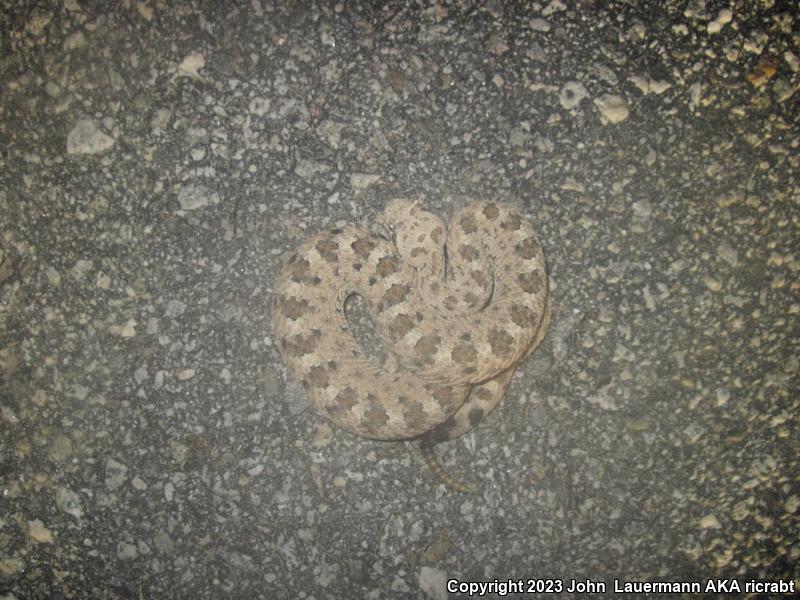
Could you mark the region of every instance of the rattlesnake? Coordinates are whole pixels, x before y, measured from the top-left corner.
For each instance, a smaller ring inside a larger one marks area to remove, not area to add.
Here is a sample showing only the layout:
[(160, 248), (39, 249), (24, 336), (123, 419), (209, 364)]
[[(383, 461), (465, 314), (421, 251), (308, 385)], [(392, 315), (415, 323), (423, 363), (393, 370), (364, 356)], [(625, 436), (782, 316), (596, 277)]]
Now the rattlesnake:
[[(516, 366), (533, 351), (545, 334), (551, 313), (545, 260), (542, 247), (530, 221), (509, 205), (486, 202), (470, 204), (455, 214), (449, 227), (414, 201), (394, 200), (387, 205), (378, 220), (391, 234), (391, 240), (356, 225), (325, 231), (304, 241), (279, 274), (274, 291), (272, 323), (285, 364), (320, 411), (333, 422), (360, 436), (388, 440), (422, 438), (424, 446), (460, 435), (478, 423), (493, 409), (504, 393)], [(345, 315), (345, 302), (353, 293), (364, 297), (391, 358), (381, 365), (362, 352)]]

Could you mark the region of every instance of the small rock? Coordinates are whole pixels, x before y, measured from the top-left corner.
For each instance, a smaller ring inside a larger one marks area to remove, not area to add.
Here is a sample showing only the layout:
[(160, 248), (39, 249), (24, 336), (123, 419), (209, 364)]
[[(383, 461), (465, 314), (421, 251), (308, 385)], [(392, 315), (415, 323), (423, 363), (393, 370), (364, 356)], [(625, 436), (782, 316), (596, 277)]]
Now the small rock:
[(88, 397), (89, 390), (88, 387), (75, 383), (71, 387), (67, 394), (70, 397), (72, 397), (82, 402)]
[(783, 255), (777, 252), (771, 252), (769, 257), (767, 260), (767, 266), (783, 266), (787, 260), (786, 256)]
[(509, 136), (509, 144), (515, 147), (520, 148), (524, 146), (530, 135), (521, 129), (514, 129)]
[(0, 250), (0, 283), (2, 283), (11, 276), (14, 271), (12, 261), (10, 256), (6, 256), (1, 247)]
[(730, 265), (734, 267), (738, 266), (738, 253), (736, 249), (726, 242), (721, 242), (717, 248), (717, 252), (718, 256)]
[(639, 75), (630, 77), (631, 82), (645, 95), (652, 93), (659, 95), (661, 94), (671, 87), (670, 83), (666, 81), (655, 81), (645, 76), (637, 76)]
[(562, 12), (567, 9), (567, 5), (559, 0), (551, 0), (547, 6), (541, 11), (544, 16), (548, 16), (556, 12)]
[[(0, 409), (0, 417), (7, 422), (13, 425), (19, 424), (19, 419), (11, 408), (3, 405)], [(2, 522), (0, 520), (0, 526), (2, 526)]]
[(137, 10), (141, 17), (147, 21), (151, 21), (153, 16), (153, 10), (143, 2), (137, 2)]
[(64, 45), (65, 50), (71, 50), (81, 48), (87, 45), (86, 39), (83, 32), (79, 31), (72, 34), (65, 40)]
[(633, 24), (628, 31), (628, 35), (629, 39), (638, 41), (646, 38), (647, 30), (643, 22), (637, 20)]
[(699, 106), (702, 99), (704, 87), (701, 82), (696, 82), (689, 87), (689, 106), (691, 110), (695, 110)]
[(647, 198), (642, 198), (632, 204), (633, 213), (635, 218), (642, 221), (648, 220), (652, 214), (652, 205)]
[(644, 94), (648, 94), (650, 90), (649, 80), (647, 77), (636, 75), (630, 77), (631, 82)]
[(79, 280), (83, 278), (93, 267), (93, 261), (84, 259), (78, 259), (71, 269), (71, 273), (74, 278)]
[(53, 538), (52, 533), (44, 525), (41, 520), (35, 518), (35, 520), (27, 522), (27, 533), (31, 540), (37, 543), (53, 543)]
[(306, 180), (312, 180), (319, 174), (328, 172), (331, 168), (324, 163), (303, 159), (298, 160), (294, 170), (295, 174)]
[(530, 20), (529, 25), (532, 30), (542, 32), (547, 32), (551, 30), (551, 25), (546, 20), (539, 18), (534, 18)]
[(420, 570), (418, 579), (420, 588), (427, 597), (433, 600), (447, 600), (448, 596), (447, 587), (447, 575), (445, 571), (431, 567), (423, 566)]
[(788, 49), (784, 54), (784, 59), (787, 63), (792, 71), (796, 73), (800, 70), (800, 59), (795, 53)]
[(699, 526), (703, 529), (720, 529), (721, 525), (715, 515), (709, 514), (700, 519)]
[(194, 183), (189, 183), (184, 185), (178, 193), (178, 201), (182, 210), (194, 210), (205, 207), (211, 204), (219, 204), (219, 197), (217, 193), (200, 184)]
[(597, 76), (612, 87), (616, 87), (619, 82), (619, 78), (614, 70), (604, 64), (597, 62), (589, 64), (589, 72)]
[(179, 300), (175, 299), (171, 299), (167, 304), (166, 311), (166, 316), (170, 318), (174, 318), (184, 313), (187, 307), (187, 305)]
[(562, 88), (559, 95), (559, 100), (562, 107), (569, 110), (573, 109), (579, 106), (581, 101), (587, 96), (587, 92), (583, 84), (577, 81), (569, 81)]
[(271, 103), (270, 99), (265, 98), (261, 97), (255, 97), (251, 99), (248, 107), (248, 111), (258, 116), (262, 116), (268, 112), (270, 107)]
[(452, 544), (447, 535), (444, 531), (440, 531), (436, 538), (425, 550), (423, 554), (423, 559), (428, 562), (435, 563), (445, 556), (452, 548)]
[[(9, 578), (23, 571), (25, 567), (25, 563), (19, 558), (4, 558), (0, 557), (0, 578)], [(16, 596), (10, 594), (7, 596), (2, 598), (2, 600), (16, 600)]]
[(526, 51), (526, 56), (531, 60), (544, 63), (547, 62), (547, 54), (541, 45), (535, 42), (532, 42)]
[(773, 90), (778, 101), (783, 103), (789, 100), (800, 88), (800, 86), (790, 84), (786, 79), (779, 79), (774, 82)]
[(729, 547), (722, 550), (721, 554), (716, 555), (714, 558), (716, 568), (721, 570), (728, 565), (733, 558), (733, 550)]
[(772, 56), (765, 55), (760, 57), (754, 69), (748, 74), (747, 78), (750, 83), (757, 88), (763, 87), (777, 73), (778, 59)]
[(133, 544), (128, 543), (124, 542), (120, 542), (117, 548), (117, 556), (121, 559), (132, 559), (138, 557), (138, 552), (137, 547)]
[(646, 431), (652, 427), (652, 422), (648, 417), (644, 416), (643, 417), (633, 418), (626, 418), (624, 423), (627, 431), (634, 432), (641, 432)]
[(85, 118), (78, 121), (67, 137), (66, 148), (68, 154), (94, 154), (105, 151), (114, 145), (115, 140), (100, 130), (93, 120)]
[(708, 17), (706, 10), (706, 4), (705, 0), (691, 0), (684, 9), (683, 14), (685, 17), (695, 19), (707, 19)]
[(48, 453), (51, 459), (56, 462), (65, 462), (73, 453), (72, 441), (67, 435), (57, 435), (53, 439), (49, 448), (48, 449)]
[(141, 384), (148, 379), (149, 374), (148, 373), (148, 369), (146, 365), (141, 365), (134, 373), (134, 378), (137, 384)]
[(312, 447), (318, 450), (327, 447), (331, 442), (333, 438), (333, 430), (326, 422), (317, 422), (314, 427), (315, 431), (315, 436), (312, 442)]
[(505, 36), (498, 34), (493, 34), (489, 39), (486, 44), (487, 50), (493, 54), (497, 55), (501, 55), (508, 51), (510, 48), (506, 40)]
[(174, 548), (174, 543), (166, 530), (161, 529), (154, 535), (154, 544), (158, 552), (162, 554), (169, 554), (173, 552)]
[(44, 33), (47, 26), (53, 18), (53, 14), (50, 12), (38, 11), (30, 11), (31, 13), (25, 28), (29, 33), (35, 37), (39, 37)]
[(658, 96), (673, 86), (667, 81), (659, 80), (650, 80), (650, 91)]
[(79, 519), (83, 516), (82, 504), (79, 495), (66, 487), (59, 487), (56, 493), (56, 505), (62, 510), (70, 514)]
[(342, 132), (344, 128), (344, 124), (328, 120), (326, 120), (319, 125), (318, 130), (320, 134), (332, 148), (337, 149), (340, 147)]
[(136, 332), (135, 328), (137, 323), (134, 319), (130, 319), (121, 325), (113, 325), (108, 331), (114, 335), (117, 335), (124, 338), (128, 338), (136, 336)]
[(598, 108), (604, 120), (609, 123), (614, 124), (624, 121), (629, 116), (629, 110), (623, 98), (617, 95), (606, 94), (598, 98), (593, 101)]
[(703, 276), (703, 282), (708, 289), (715, 292), (719, 291), (722, 287), (720, 282), (716, 279), (709, 276)]
[(61, 277), (59, 273), (56, 269), (52, 267), (48, 267), (45, 272), (45, 274), (49, 284), (53, 287), (58, 287), (61, 281)]
[(113, 491), (121, 487), (125, 482), (127, 478), (127, 466), (111, 458), (106, 460), (105, 471), (105, 483), (108, 488)]
[(729, 390), (725, 388), (719, 388), (715, 391), (716, 403), (717, 406), (725, 406), (730, 399), (731, 398), (731, 394)]
[(199, 52), (194, 52), (185, 57), (184, 59), (178, 67), (178, 70), (176, 76), (186, 76), (198, 79), (202, 79), (198, 71), (205, 66), (205, 62), (203, 54)]
[(744, 41), (743, 48), (746, 51), (756, 55), (761, 55), (765, 46), (769, 41), (769, 36), (761, 30), (756, 30), (751, 32), (747, 39)]
[(380, 180), (381, 176), (376, 174), (356, 173), (352, 173), (350, 176), (350, 184), (354, 191), (362, 191)]
[(716, 18), (708, 23), (707, 30), (709, 34), (715, 34), (720, 32), (724, 26), (732, 21), (732, 12), (726, 8), (721, 9)]

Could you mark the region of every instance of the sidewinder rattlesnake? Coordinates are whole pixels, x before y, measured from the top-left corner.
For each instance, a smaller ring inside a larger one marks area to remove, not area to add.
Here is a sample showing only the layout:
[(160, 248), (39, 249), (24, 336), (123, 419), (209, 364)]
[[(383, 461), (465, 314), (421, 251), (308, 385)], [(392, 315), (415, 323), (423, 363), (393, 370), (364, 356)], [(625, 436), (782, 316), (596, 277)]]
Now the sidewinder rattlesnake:
[[(367, 438), (391, 440), (421, 438), (424, 451), (435, 442), (452, 439), (476, 425), (495, 407), (505, 392), (515, 367), (535, 349), (547, 331), (550, 317), (550, 299), (544, 253), (531, 223), (510, 205), (487, 202), (472, 203), (459, 211), (449, 225), (413, 201), (393, 200), (378, 219), (392, 237), (387, 239), (362, 227), (351, 226), (326, 231), (305, 240), (280, 272), (274, 292), (272, 323), (285, 364), (320, 411), (333, 422), (354, 433)], [(354, 293), (362, 296), (367, 303), (379, 335), (390, 352), (390, 360), (381, 366), (362, 352), (345, 315), (345, 300)], [(447, 482), (447, 478), (427, 450), (428, 464)]]

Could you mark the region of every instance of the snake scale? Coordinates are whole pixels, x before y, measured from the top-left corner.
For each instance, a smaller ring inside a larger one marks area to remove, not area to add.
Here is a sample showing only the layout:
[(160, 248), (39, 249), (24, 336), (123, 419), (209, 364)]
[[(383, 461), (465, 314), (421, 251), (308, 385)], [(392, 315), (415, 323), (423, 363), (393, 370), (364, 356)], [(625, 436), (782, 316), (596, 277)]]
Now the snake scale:
[[(501, 400), (516, 366), (536, 348), (547, 330), (551, 313), (545, 257), (533, 224), (509, 204), (474, 202), (456, 213), (448, 227), (441, 219), (410, 200), (392, 200), (377, 219), (391, 235), (390, 239), (357, 225), (328, 230), (304, 240), (280, 272), (274, 290), (272, 325), (286, 366), (322, 414), (341, 427), (366, 438), (390, 440), (420, 438), (425, 446), (459, 436), (482, 420)], [(345, 315), (345, 302), (352, 294), (363, 296), (391, 358), (381, 365), (362, 352)]]

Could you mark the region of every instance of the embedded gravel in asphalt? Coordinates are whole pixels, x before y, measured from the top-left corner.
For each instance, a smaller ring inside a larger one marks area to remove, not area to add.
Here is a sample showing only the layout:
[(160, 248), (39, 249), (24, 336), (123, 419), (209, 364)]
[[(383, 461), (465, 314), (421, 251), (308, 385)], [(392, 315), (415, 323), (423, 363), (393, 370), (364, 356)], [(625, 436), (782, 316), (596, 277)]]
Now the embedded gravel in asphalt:
[[(794, 584), (800, 580), (799, 333), (800, 271), (800, 16), (794, 2), (671, 1), (656, 3), (578, 1), (417, 3), (144, 1), (123, 2), (6, 0), (0, 26), (0, 599), (311, 598), (448, 598), (448, 583), (558, 579), (526, 597), (599, 597), (628, 582), (697, 582), (729, 578), (741, 585), (718, 596), (758, 597), (747, 581)], [(446, 219), (474, 198), (510, 202), (534, 220), (547, 254), (555, 301), (551, 328), (542, 346), (518, 372), (500, 408), (469, 434), (436, 448), (446, 470), (472, 483), (476, 493), (463, 495), (441, 485), (425, 468), (414, 444), (367, 441), (338, 430), (319, 415), (282, 366), (270, 325), (273, 279), (294, 246), (321, 228), (371, 222), (390, 198), (412, 197)], [(587, 595), (569, 590), (571, 579), (594, 582)]]

